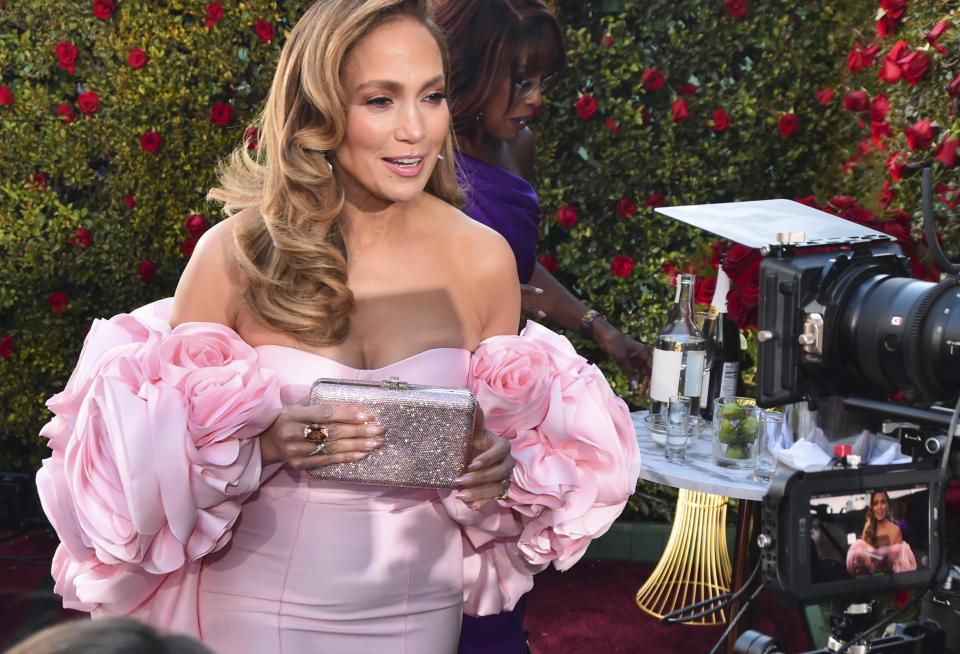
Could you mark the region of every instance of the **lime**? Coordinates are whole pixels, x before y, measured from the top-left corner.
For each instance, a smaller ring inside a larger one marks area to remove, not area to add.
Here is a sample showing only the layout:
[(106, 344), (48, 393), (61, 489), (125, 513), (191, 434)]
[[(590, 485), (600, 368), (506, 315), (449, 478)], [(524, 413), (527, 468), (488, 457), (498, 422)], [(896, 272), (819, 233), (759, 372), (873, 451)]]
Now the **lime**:
[(744, 408), (734, 401), (724, 403), (720, 410), (720, 416), (725, 419), (736, 420), (741, 420), (746, 414)]
[(751, 415), (742, 420), (739, 426), (740, 434), (751, 439), (757, 436), (759, 428), (759, 422), (756, 416)]
[(748, 446), (744, 444), (737, 443), (727, 446), (725, 452), (725, 457), (732, 459), (747, 459), (750, 455)]
[(723, 419), (718, 434), (720, 442), (728, 445), (737, 442), (739, 438), (738, 429), (736, 424), (727, 419)]

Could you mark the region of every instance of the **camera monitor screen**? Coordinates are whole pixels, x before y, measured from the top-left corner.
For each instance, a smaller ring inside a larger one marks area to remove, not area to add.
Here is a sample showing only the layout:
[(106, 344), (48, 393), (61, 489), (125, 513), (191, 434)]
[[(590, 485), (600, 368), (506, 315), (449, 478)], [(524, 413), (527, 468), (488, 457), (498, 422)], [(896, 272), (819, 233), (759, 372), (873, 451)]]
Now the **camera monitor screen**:
[(864, 492), (811, 496), (809, 502), (811, 550), (809, 583), (814, 584), (916, 572), (930, 568), (929, 487), (924, 485), (902, 488), (875, 488)]

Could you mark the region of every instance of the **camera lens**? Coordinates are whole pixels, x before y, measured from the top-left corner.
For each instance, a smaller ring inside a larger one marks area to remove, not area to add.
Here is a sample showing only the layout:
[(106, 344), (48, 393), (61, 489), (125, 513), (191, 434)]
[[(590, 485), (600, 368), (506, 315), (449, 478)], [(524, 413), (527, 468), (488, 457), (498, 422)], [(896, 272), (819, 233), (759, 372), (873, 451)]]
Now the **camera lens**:
[(909, 278), (888, 260), (873, 259), (853, 265), (843, 272), (826, 294), (832, 301), (833, 345), (826, 360), (836, 361), (841, 373), (851, 381), (850, 390), (864, 395), (863, 383), (878, 392), (910, 388), (918, 390), (930, 399), (939, 399), (960, 391), (960, 285), (955, 277), (948, 277), (938, 284)]

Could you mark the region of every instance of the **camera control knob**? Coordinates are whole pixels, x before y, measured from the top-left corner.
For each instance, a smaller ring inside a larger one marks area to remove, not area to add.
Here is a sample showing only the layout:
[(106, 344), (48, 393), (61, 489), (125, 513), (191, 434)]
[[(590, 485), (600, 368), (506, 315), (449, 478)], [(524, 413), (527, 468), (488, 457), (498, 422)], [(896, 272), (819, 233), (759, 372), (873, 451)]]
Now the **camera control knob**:
[(805, 333), (798, 336), (798, 340), (799, 344), (804, 345), (812, 345), (816, 343), (816, 338), (813, 334)]
[(761, 330), (757, 332), (757, 340), (760, 342), (765, 342), (773, 340), (775, 337), (774, 333), (770, 330)]
[(761, 549), (765, 549), (773, 545), (773, 538), (768, 535), (764, 533), (760, 533), (757, 537), (756, 541), (759, 548)]

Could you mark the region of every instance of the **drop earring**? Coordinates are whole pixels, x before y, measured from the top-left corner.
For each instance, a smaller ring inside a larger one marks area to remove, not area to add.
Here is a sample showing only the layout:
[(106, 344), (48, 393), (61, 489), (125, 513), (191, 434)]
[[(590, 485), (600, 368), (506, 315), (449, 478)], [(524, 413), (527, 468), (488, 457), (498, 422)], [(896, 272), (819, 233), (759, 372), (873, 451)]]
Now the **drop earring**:
[(443, 161), (444, 160), (444, 156), (441, 154), (439, 154), (438, 153), (437, 158), (439, 161)]
[(475, 120), (478, 121), (480, 121), (483, 117), (484, 113), (485, 112), (481, 111), (475, 116)]

